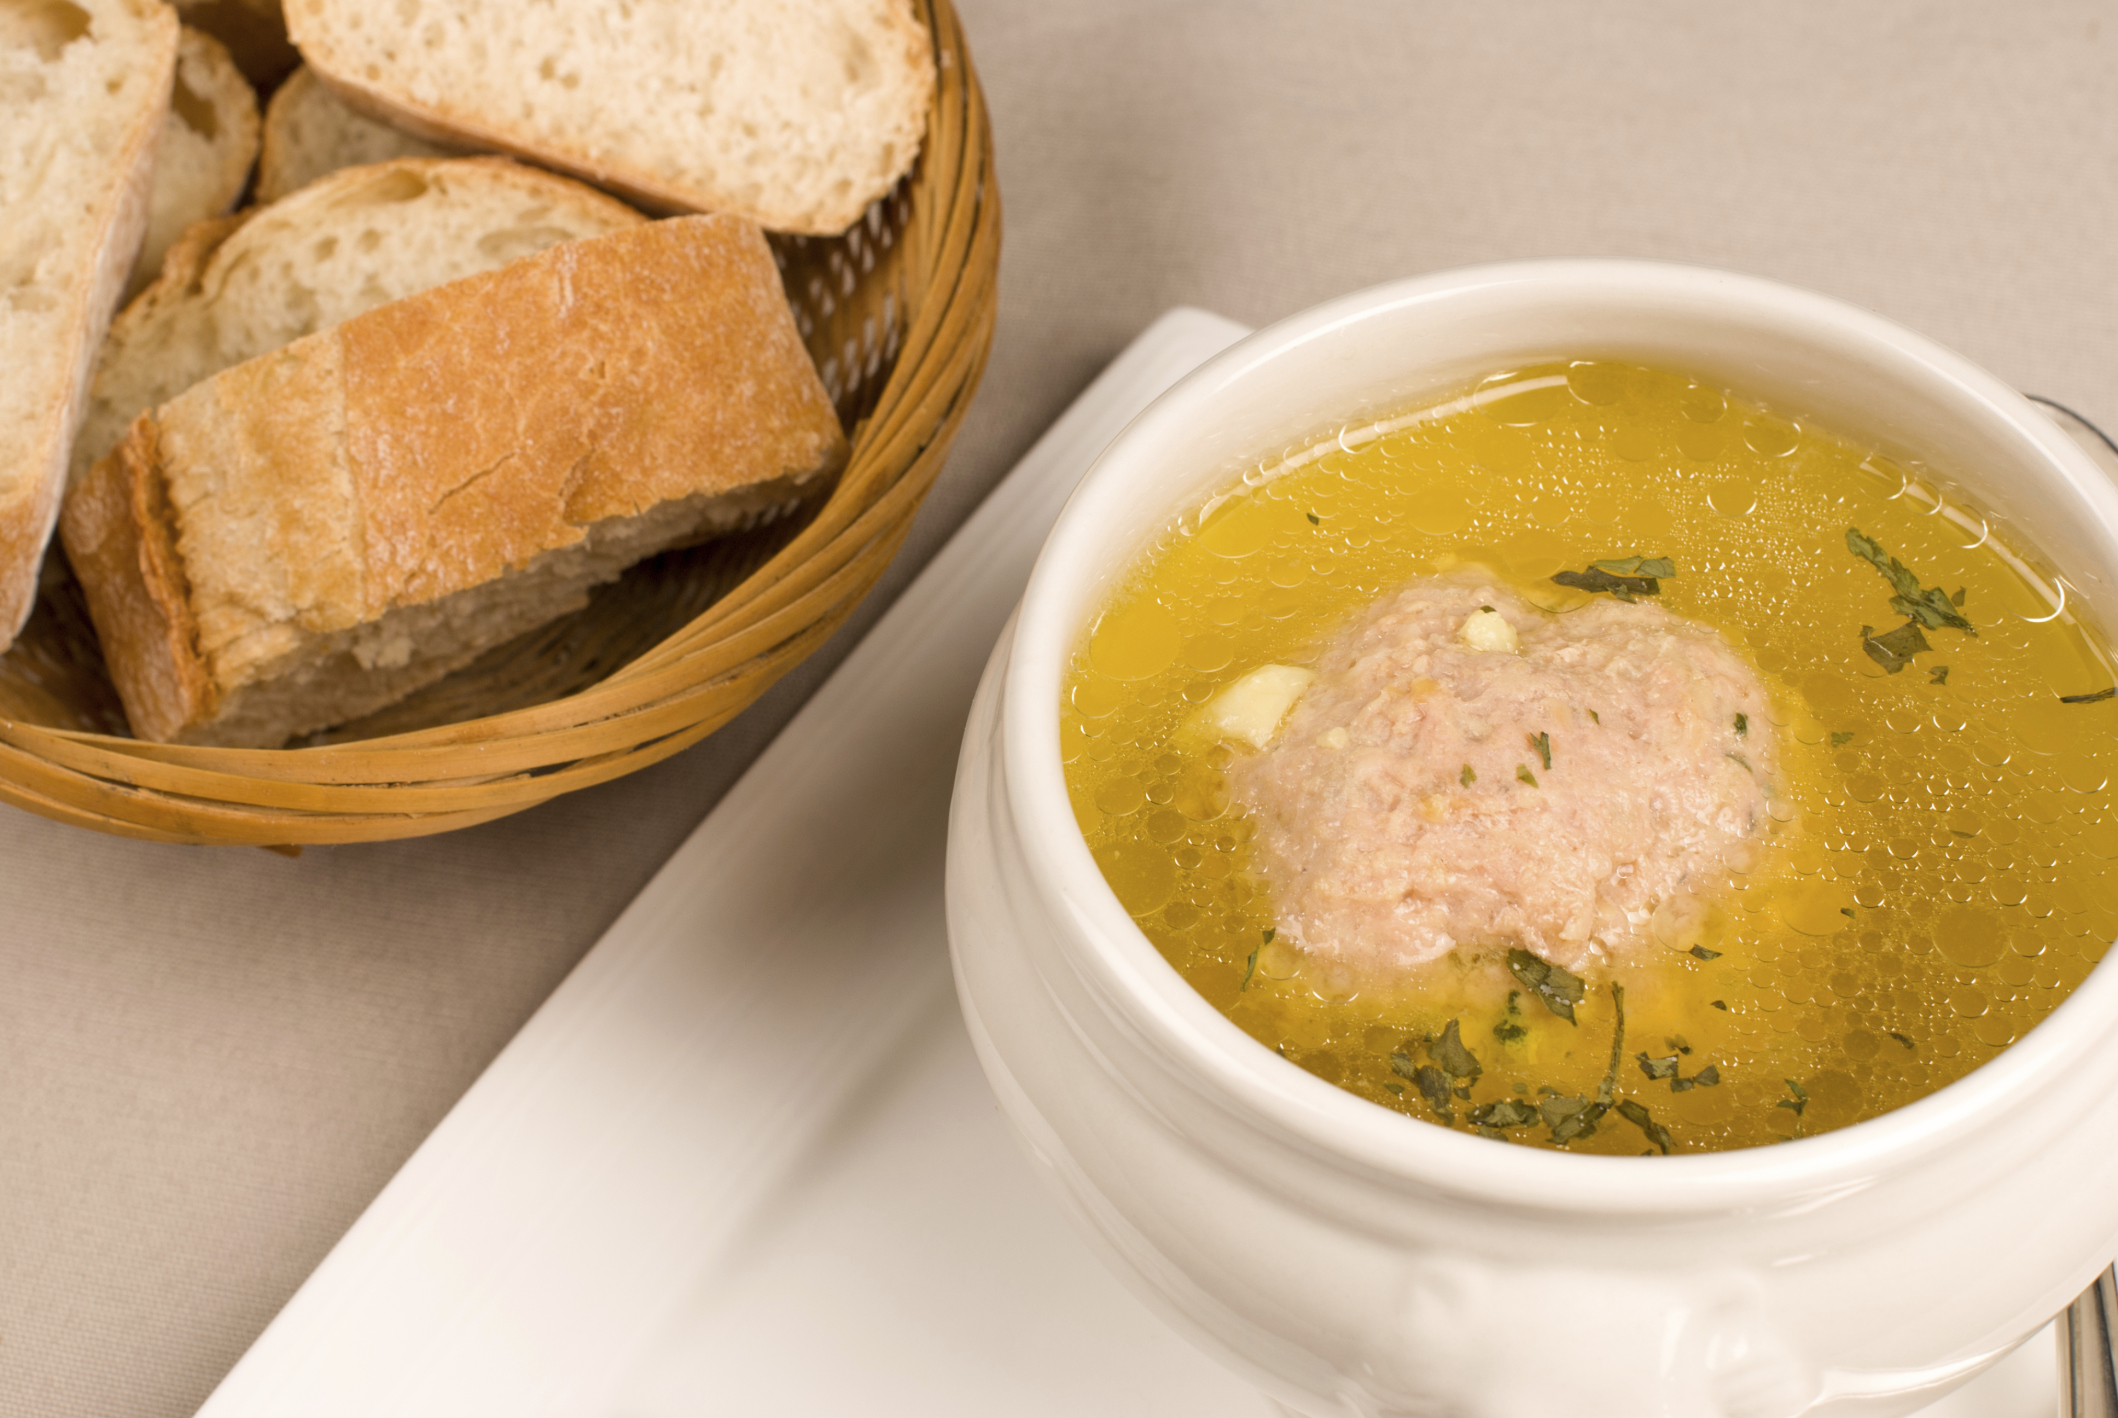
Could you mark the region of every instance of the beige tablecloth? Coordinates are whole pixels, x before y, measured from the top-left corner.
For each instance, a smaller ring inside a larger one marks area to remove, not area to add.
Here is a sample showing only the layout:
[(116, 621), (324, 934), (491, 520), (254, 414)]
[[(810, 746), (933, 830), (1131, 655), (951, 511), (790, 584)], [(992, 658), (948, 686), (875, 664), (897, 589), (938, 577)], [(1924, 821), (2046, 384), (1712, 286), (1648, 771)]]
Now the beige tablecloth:
[(2118, 13), (2096, 0), (2013, 5), (1540, 0), (1524, 4), (959, 0), (995, 116), (1007, 220), (1001, 325), (983, 394), (908, 548), (866, 616), (735, 725), (672, 763), (502, 822), (435, 840), (311, 851), (295, 861), (252, 850), (175, 850), (96, 837), (0, 810), (0, 1413), (170, 1418), (193, 1410), (396, 1168), (912, 572), (1104, 362), (1164, 307), (1191, 302), (1257, 324), (1378, 280), (1501, 257), (1621, 254), (1721, 265), (1806, 285), (1872, 307), (1956, 347), (2009, 381), (2118, 424)]

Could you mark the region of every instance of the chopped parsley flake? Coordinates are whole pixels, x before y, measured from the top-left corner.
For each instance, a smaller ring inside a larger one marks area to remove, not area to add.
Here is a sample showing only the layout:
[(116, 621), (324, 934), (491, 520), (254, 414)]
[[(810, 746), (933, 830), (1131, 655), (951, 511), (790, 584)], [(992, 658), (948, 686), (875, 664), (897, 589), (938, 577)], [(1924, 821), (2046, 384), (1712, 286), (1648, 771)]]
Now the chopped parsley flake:
[(1601, 560), (1592, 563), (1593, 568), (1623, 576), (1642, 576), (1652, 578), (1674, 578), (1678, 574), (1673, 560), (1667, 557), (1650, 558), (1635, 556), (1630, 558)]
[(1932, 649), (1916, 621), (1909, 621), (1883, 636), (1876, 636), (1871, 626), (1863, 625), (1861, 629), (1863, 651), (1890, 674), (1898, 673), (1911, 664), (1913, 655)]
[(1508, 967), (1515, 978), (1554, 1014), (1576, 1024), (1574, 1006), (1585, 1000), (1586, 986), (1582, 978), (1523, 949), (1515, 948), (1508, 952)]
[(1674, 1054), (1655, 1059), (1643, 1051), (1635, 1055), (1645, 1076), (1653, 1082), (1676, 1077), (1679, 1071), (1679, 1057)]
[(1246, 991), (1254, 976), (1259, 956), (1264, 945), (1269, 945), (1276, 937), (1276, 928), (1266, 928), (1262, 933), (1261, 945), (1250, 952), (1244, 977), (1239, 987), (1239, 993)]
[(1505, 1012), (1493, 1030), (1494, 1035), (1504, 1044), (1515, 1042), (1528, 1036), (1528, 1029), (1518, 1021), (1521, 1013), (1518, 1004), (1521, 992), (1510, 990)]
[(1636, 1101), (1628, 1099), (1619, 1102), (1616, 1107), (1620, 1115), (1641, 1129), (1648, 1139), (1665, 1156), (1670, 1155), (1673, 1144), (1673, 1138), (1666, 1127), (1654, 1121), (1648, 1109)]
[(1603, 567), (1622, 563), (1599, 563), (1584, 571), (1561, 571), (1549, 578), (1556, 584), (1593, 593), (1610, 593), (1620, 600), (1631, 601), (1638, 595), (1659, 595), (1659, 580), (1649, 576), (1615, 574)]
[(1916, 576), (1894, 557), (1889, 557), (1881, 545), (1850, 526), (1846, 534), (1846, 544), (1851, 552), (1874, 565), (1890, 583), (1894, 593), (1890, 601), (1891, 607), (1911, 618), (1909, 622), (1930, 629), (1953, 628), (1976, 636), (1976, 629), (1957, 609), (1962, 603), (1962, 589), (1953, 597), (1937, 588), (1922, 588)]
[(1717, 1065), (1709, 1064), (1692, 1077), (1686, 1078), (1679, 1076), (1671, 1080), (1672, 1093), (1686, 1092), (1696, 1087), (1710, 1087), (1719, 1085), (1720, 1079)]
[(1451, 1079), (1463, 1082), (1475, 1082), (1482, 1072), (1481, 1065), (1472, 1052), (1462, 1043), (1458, 1020), (1451, 1019), (1438, 1039), (1431, 1041), (1427, 1046), (1430, 1059)]
[(1470, 1120), (1474, 1125), (1484, 1128), (1497, 1129), (1533, 1124), (1539, 1121), (1540, 1115), (1538, 1109), (1532, 1105), (1511, 1100), (1501, 1100), (1480, 1106), (1471, 1113)]

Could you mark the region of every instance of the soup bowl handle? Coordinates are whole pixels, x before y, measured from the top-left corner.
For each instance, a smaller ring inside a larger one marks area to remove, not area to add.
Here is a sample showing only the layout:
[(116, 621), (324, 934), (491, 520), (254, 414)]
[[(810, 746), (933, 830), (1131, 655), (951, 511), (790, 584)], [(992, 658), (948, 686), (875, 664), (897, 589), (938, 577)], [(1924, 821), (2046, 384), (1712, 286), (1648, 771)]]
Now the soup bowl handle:
[(1343, 1394), (1343, 1406), (1368, 1418), (1550, 1418), (1778, 1418), (1807, 1409), (1820, 1390), (1819, 1375), (1778, 1334), (1767, 1316), (1760, 1281), (1737, 1270), (1654, 1279), (1605, 1270), (1510, 1265), (1462, 1255), (1429, 1255), (1404, 1268), (1397, 1311), (1366, 1338), (1362, 1392)]

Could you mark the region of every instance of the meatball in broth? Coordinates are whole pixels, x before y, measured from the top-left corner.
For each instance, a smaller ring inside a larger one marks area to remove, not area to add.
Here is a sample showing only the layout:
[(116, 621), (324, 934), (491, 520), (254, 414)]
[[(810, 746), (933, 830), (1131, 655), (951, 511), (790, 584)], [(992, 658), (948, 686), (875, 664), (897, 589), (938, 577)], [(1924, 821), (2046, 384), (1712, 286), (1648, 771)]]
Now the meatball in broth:
[(1577, 973), (1647, 949), (1657, 908), (1682, 909), (1687, 886), (1757, 859), (1776, 757), (1767, 695), (1758, 675), (1713, 629), (1648, 604), (1600, 600), (1565, 615), (1546, 614), (1492, 581), (1460, 576), (1423, 579), (1380, 601), (1323, 651), (1313, 680), (1269, 747), (1228, 767), (1237, 800), (1252, 817), (1281, 932), (1305, 950), (1372, 976), (1431, 961), (1461, 946), (1516, 944)]

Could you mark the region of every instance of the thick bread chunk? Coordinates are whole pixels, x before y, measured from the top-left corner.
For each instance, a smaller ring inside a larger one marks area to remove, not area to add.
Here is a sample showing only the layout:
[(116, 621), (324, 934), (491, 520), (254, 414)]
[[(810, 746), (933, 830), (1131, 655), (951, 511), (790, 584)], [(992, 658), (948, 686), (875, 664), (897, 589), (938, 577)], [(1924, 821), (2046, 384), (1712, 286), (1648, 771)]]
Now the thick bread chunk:
[(636, 211), (575, 181), (499, 159), (406, 160), (342, 172), (266, 209), (191, 229), (165, 259), (162, 277), (119, 315), (103, 345), (70, 474), (75, 481), (120, 441), (134, 417), (208, 377), (383, 304), (569, 241), (603, 234), (644, 221)]
[(305, 66), (296, 70), (273, 96), (266, 113), (256, 195), (258, 203), (272, 203), (338, 170), (405, 157), (435, 158), (459, 155), (463, 150), (432, 143), (352, 110)]
[(0, 290), (0, 523), (0, 651), (9, 647), (31, 611), (96, 353), (144, 233), (157, 138), (168, 107), (179, 32), (174, 13), (155, 0), (9, 0), (0, 6)]
[(718, 216), (674, 219), (572, 244), (387, 305), (216, 376), (142, 418), (69, 498), (63, 534), (136, 735), (161, 741), (268, 747), (380, 708), (534, 626), (585, 604), (588, 590), (644, 556), (750, 522), (842, 464), (847, 444), (787, 307), (769, 247), (751, 223)]
[(288, 29), (312, 69), (351, 103), (428, 137), (520, 153), (665, 209), (728, 211), (775, 230), (813, 234), (842, 233), (911, 166), (921, 140), (935, 85), (932, 40), (906, 0), (630, 0), (625, 4), (526, 5), (517, 0), (287, 0)]
[(181, 33), (169, 113), (164, 122), (156, 156), (147, 231), (126, 292), (127, 300), (154, 279), (170, 246), (193, 223), (227, 214), (241, 197), (258, 154), (260, 125), (255, 93), (218, 40), (187, 27)]

